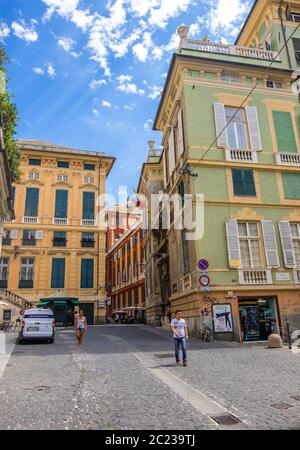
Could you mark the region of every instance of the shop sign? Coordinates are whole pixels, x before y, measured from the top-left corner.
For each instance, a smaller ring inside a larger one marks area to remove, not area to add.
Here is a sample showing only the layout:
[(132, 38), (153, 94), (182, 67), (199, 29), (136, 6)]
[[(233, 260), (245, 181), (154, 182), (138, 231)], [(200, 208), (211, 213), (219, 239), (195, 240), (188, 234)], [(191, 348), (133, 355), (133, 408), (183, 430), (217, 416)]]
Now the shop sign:
[(98, 300), (98, 307), (101, 308), (105, 308), (105, 302), (106, 304), (105, 300)]
[(213, 306), (212, 304), (213, 314), (214, 332), (217, 333), (232, 333), (233, 331), (233, 324), (232, 315), (231, 304), (214, 304)]

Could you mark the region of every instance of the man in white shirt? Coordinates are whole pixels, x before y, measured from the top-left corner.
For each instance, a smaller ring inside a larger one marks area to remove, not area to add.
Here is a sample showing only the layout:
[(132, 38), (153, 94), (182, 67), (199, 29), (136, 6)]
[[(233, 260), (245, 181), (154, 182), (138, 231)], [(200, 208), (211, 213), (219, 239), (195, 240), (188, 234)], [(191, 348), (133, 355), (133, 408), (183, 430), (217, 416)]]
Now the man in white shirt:
[(179, 349), (181, 344), (183, 358), (183, 365), (187, 367), (187, 353), (186, 342), (188, 339), (188, 331), (185, 319), (181, 319), (182, 313), (179, 309), (175, 313), (175, 318), (171, 322), (171, 328), (173, 332), (174, 343), (175, 347), (175, 356), (177, 365), (180, 365), (180, 360)]

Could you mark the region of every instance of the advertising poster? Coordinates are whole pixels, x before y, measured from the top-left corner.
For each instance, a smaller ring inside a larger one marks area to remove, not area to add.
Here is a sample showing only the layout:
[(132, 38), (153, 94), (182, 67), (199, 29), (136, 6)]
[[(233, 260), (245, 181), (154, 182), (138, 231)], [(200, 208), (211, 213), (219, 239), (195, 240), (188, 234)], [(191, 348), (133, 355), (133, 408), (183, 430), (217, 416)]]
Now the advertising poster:
[(230, 304), (214, 304), (213, 307), (214, 333), (220, 333), (233, 332), (233, 324), (231, 306)]

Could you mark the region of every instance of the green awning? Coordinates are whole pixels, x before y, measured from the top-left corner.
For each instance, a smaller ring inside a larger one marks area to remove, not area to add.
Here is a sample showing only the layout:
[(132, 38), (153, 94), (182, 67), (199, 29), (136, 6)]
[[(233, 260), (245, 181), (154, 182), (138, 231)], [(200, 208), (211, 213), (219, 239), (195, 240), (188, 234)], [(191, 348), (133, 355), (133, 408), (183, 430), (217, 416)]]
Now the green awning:
[(48, 306), (49, 304), (49, 302), (40, 302), (35, 306)]
[(66, 301), (55, 301), (53, 302), (54, 306), (66, 306), (67, 301), (66, 303)]
[(80, 305), (80, 301), (76, 300), (71, 300), (71, 302), (75, 305)]

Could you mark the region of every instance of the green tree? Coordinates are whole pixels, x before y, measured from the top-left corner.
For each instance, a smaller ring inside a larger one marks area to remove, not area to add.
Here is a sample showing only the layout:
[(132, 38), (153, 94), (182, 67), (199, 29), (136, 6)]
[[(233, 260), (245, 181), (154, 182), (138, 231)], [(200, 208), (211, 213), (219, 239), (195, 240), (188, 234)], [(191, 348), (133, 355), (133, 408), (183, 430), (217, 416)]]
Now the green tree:
[[(21, 159), (20, 151), (16, 144), (15, 138), (16, 129), (18, 118), (17, 108), (13, 101), (13, 95), (7, 93), (4, 86), (4, 93), (0, 93), (0, 108), (3, 124), (3, 133), (4, 143), (8, 159), (12, 181), (18, 181), (20, 176), (20, 157)], [(8, 81), (6, 78), (6, 70), (5, 65), (9, 60), (9, 59), (2, 45), (0, 45), (0, 75), (4, 80), (4, 84)]]

